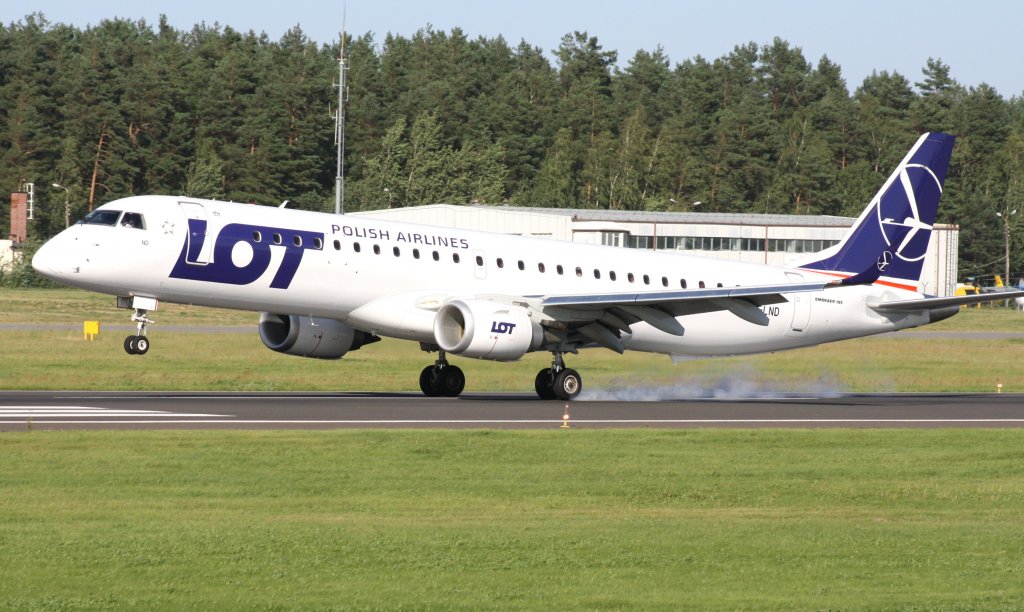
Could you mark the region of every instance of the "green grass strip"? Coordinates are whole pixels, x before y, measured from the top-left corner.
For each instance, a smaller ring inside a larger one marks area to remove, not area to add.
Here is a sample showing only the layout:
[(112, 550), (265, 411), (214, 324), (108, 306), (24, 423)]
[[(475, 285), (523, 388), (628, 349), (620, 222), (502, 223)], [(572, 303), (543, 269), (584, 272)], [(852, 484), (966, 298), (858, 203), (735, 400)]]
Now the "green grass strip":
[(1024, 602), (1024, 433), (1014, 430), (635, 431), (578, 429), (569, 431), (89, 432), (0, 433), (0, 609), (708, 609), (1020, 609)]

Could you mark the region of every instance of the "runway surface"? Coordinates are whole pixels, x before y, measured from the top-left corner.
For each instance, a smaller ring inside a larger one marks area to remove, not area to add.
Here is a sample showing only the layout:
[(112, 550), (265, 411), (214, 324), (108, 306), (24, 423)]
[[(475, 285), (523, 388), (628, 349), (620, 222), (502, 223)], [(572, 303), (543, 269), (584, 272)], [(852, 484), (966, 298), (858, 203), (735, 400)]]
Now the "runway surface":
[[(468, 394), (459, 398), (427, 398), (415, 393), (308, 393), (149, 393), (119, 392), (0, 392), (0, 431), (22, 431), (30, 429), (310, 429), (365, 428), (559, 428), (563, 423), (565, 402), (542, 401), (525, 394)], [(1024, 394), (859, 394), (830, 397), (786, 396), (739, 399), (680, 399), (651, 402), (621, 401), (579, 401), (568, 403), (569, 424), (576, 428), (826, 428), (1024, 427)]]

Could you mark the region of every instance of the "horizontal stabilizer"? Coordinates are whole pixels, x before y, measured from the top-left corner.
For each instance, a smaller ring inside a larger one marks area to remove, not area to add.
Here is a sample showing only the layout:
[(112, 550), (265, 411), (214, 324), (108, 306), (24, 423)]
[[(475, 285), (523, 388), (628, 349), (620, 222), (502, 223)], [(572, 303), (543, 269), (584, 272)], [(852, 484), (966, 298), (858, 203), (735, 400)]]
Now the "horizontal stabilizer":
[(989, 293), (959, 296), (923, 298), (925, 299), (891, 301), (867, 305), (874, 310), (881, 312), (894, 312), (919, 311), (947, 307), (1013, 299), (1024, 296), (1024, 291), (1012, 291), (1008, 292)]

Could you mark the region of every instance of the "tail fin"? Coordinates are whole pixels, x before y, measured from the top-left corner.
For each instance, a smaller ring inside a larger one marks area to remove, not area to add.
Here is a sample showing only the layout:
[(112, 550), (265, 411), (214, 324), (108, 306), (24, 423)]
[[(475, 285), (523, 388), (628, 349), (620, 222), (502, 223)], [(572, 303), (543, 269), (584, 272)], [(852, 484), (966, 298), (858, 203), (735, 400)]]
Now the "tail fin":
[(910, 285), (915, 289), (920, 280), (923, 265), (955, 139), (951, 134), (929, 133), (921, 136), (862, 213), (848, 234), (839, 244), (813, 256), (799, 268), (835, 274), (857, 283), (869, 283), (881, 277), (889, 279), (901, 287)]

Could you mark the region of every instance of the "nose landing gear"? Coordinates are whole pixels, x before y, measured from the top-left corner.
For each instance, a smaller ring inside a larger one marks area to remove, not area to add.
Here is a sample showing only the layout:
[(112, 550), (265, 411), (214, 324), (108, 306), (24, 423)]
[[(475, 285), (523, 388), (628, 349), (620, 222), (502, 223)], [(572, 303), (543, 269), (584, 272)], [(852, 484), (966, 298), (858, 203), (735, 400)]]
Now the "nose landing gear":
[(147, 310), (136, 308), (132, 316), (132, 321), (137, 323), (137, 335), (125, 337), (124, 348), (127, 353), (131, 355), (143, 355), (147, 353), (150, 347), (150, 342), (146, 334), (146, 325), (155, 322), (146, 316)]

